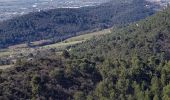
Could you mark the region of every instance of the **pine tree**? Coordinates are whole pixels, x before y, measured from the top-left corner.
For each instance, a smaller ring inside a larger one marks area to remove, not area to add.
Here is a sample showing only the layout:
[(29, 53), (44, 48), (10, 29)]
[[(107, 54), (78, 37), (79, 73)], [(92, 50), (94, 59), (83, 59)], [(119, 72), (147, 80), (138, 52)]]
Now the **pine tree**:
[(170, 100), (170, 84), (166, 86), (163, 88), (163, 95), (162, 100)]

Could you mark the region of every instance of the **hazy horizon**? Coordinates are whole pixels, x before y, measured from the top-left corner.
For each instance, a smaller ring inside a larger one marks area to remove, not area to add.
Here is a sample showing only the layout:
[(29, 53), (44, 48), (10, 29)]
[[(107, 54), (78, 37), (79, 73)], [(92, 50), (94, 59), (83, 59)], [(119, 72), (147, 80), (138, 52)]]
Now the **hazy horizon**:
[(84, 6), (90, 6), (97, 5), (108, 1), (110, 0), (61, 0), (63, 1), (59, 0), (0, 0), (0, 21), (3, 20), (11, 18), (15, 16), (20, 15), (26, 14), (33, 11), (38, 11), (47, 9), (51, 9), (65, 7), (69, 7), (76, 8)]

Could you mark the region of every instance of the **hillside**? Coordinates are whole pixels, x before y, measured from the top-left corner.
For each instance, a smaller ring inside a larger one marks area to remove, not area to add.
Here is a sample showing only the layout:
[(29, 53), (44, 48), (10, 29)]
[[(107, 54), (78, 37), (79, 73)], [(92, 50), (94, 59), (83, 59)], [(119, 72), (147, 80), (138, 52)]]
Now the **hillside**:
[(57, 42), (76, 35), (81, 34), (86, 32), (83, 31), (93, 31), (102, 29), (114, 26), (121, 26), (137, 20), (142, 19), (154, 13), (154, 11), (144, 6), (148, 3), (143, 0), (135, 0), (132, 2), (124, 2), (127, 0), (122, 0), (115, 2), (115, 0), (111, 1), (113, 2), (106, 3), (98, 6), (92, 7), (86, 7), (75, 9), (68, 9), (66, 8), (56, 9), (45, 11), (36, 12), (25, 15), (8, 20), (1, 23), (0, 24), (0, 48), (4, 48), (9, 46), (12, 45), (23, 43), (28, 43), (34, 41), (50, 39), (52, 43)]
[[(56, 100), (54, 99), (65, 100), (114, 100), (112, 99), (119, 100), (170, 100), (170, 75), (169, 77), (170, 69), (170, 29), (170, 8), (167, 9), (152, 16), (148, 18), (130, 25), (124, 28), (116, 30), (113, 30), (112, 34), (107, 35), (100, 37), (95, 37), (92, 39), (73, 48), (70, 51), (66, 50), (63, 51), (62, 55), (58, 55), (53, 52), (49, 57), (45, 56), (37, 57), (30, 61), (25, 61), (24, 58), (18, 60), (14, 68), (4, 70), (0, 72), (0, 99), (36, 99), (44, 100), (49, 99)], [(38, 54), (43, 55), (44, 53)]]
[(33, 48), (27, 47), (27, 44), (22, 44), (11, 46), (7, 49), (1, 49), (0, 52), (0, 69), (3, 69), (8, 68), (14, 64), (15, 64), (17, 59), (22, 58), (28, 59), (33, 58), (35, 58), (33, 57), (40, 54), (38, 53), (43, 53), (43, 55), (48, 56), (50, 56), (47, 54), (52, 54), (50, 53), (55, 52), (61, 54), (62, 51), (66, 49), (70, 49), (78, 44), (83, 43), (85, 41), (87, 41), (94, 37), (97, 37), (102, 36), (108, 34), (110, 34), (112, 29), (106, 29), (104, 30), (95, 32), (84, 34), (77, 36), (72, 37), (65, 40), (61, 42), (54, 43), (54, 44), (45, 45), (43, 46), (38, 44), (42, 44), (41, 41), (38, 41), (32, 42), (32, 46), (33, 44), (34, 46)]
[(104, 37), (91, 39), (91, 41), (85, 43), (77, 47), (70, 52), (74, 59), (74, 60), (79, 59), (87, 59), (91, 62), (95, 62), (96, 66), (94, 66), (98, 69), (102, 76), (102, 81), (98, 83), (98, 84), (94, 91), (90, 94), (91, 98), (105, 100), (105, 99), (112, 100), (113, 98), (117, 100), (170, 100), (169, 92), (170, 94), (170, 79), (169, 75), (170, 61), (170, 29), (169, 31), (170, 25), (170, 7), (164, 11), (160, 12), (155, 15), (148, 18), (142, 21), (133, 24), (129, 26), (118, 31), (114, 31), (113, 34)]

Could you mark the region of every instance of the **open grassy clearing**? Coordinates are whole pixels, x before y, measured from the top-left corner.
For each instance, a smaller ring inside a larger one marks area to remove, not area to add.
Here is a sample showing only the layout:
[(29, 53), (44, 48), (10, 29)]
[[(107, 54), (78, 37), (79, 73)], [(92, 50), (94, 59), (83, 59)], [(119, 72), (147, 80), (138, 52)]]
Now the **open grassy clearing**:
[(90, 39), (94, 37), (103, 35), (110, 34), (111, 33), (111, 29), (106, 29), (101, 31), (95, 32), (90, 33), (77, 36), (73, 37), (72, 37), (61, 42), (59, 42), (57, 43), (44, 46), (40, 47), (43, 48), (52, 48), (63, 49), (67, 47), (67, 46), (71, 46), (81, 43)]
[(82, 41), (73, 41), (71, 42), (62, 42), (54, 44), (48, 45), (41, 47), (42, 48), (52, 48), (63, 49), (68, 46), (70, 46), (84, 42)]
[(98, 36), (107, 34), (111, 33), (111, 29), (104, 29), (106, 30), (98, 31), (99, 32), (94, 32), (82, 35), (70, 38), (64, 41), (68, 42), (77, 41), (81, 41), (90, 39), (95, 36)]
[(14, 65), (2, 65), (4, 66), (0, 66), (0, 68), (1, 70), (9, 68), (13, 66)]
[(11, 53), (9, 49), (2, 49), (4, 50), (0, 50), (0, 57), (2, 57), (10, 55), (12, 52)]
[[(101, 31), (95, 32), (90, 33), (77, 36), (64, 40), (64, 41), (53, 44), (43, 46), (35, 48), (37, 50), (44, 50), (52, 48), (59, 50), (56, 53), (60, 54), (62, 50), (63, 50), (70, 46), (76, 46), (74, 45), (79, 44), (90, 39), (94, 37), (105, 35), (111, 33), (111, 29), (106, 29)], [(17, 55), (19, 53), (23, 53), (24, 55), (28, 53), (31, 52), (29, 53), (33, 52), (31, 51), (32, 49), (27, 47), (23, 47), (26, 45), (24, 44), (20, 44), (18, 45), (17, 45), (7, 49), (1, 49), (0, 52), (0, 58), (4, 58), (2, 57), (7, 58), (11, 56), (9, 55), (14, 55), (12, 54)], [(14, 65), (2, 65), (1, 67), (0, 65), (0, 69), (3, 70), (11, 67)], [(39, 41), (34, 41), (37, 43), (39, 43)], [(24, 53), (25, 51), (25, 54)]]
[[(47, 45), (40, 47), (37, 48), (40, 50), (52, 48), (55, 48), (59, 50), (62, 50), (69, 46), (73, 46), (77, 44), (81, 43), (90, 39), (97, 36), (105, 35), (111, 33), (111, 27), (110, 29), (100, 30), (102, 31), (94, 32), (90, 33), (77, 36), (73, 37), (72, 37), (61, 42), (60, 42), (53, 44)], [(0, 57), (3, 57), (8, 56), (12, 54), (15, 54), (15, 52), (18, 52), (23, 50), (27, 48), (24, 44), (18, 44), (20, 45), (16, 45), (16, 48), (15, 47), (14, 45), (13, 47), (6, 49), (4, 49), (0, 50)], [(14, 51), (13, 49), (15, 49), (13, 48), (17, 49), (17, 50)], [(35, 41), (36, 44), (38, 41)], [(23, 45), (24, 47), (21, 46)]]

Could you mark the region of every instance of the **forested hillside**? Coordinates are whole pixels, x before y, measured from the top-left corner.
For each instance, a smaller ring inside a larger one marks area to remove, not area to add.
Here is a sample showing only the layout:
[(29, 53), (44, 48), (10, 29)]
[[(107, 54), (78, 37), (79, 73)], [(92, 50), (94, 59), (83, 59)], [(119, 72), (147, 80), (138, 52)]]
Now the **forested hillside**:
[(61, 56), (53, 54), (49, 57), (36, 57), (31, 61), (27, 62), (22, 59), (18, 60), (15, 68), (4, 70), (0, 72), (0, 100), (15, 99), (36, 99), (45, 100), (49, 99), (54, 100), (112, 100), (120, 100), (170, 100), (170, 74), (170, 27), (170, 8), (167, 9), (154, 15), (144, 20), (137, 22), (122, 29), (117, 30), (113, 30), (112, 34), (103, 37), (90, 39), (91, 40), (77, 46), (69, 51), (65, 50)]
[(126, 1), (128, 0), (124, 0), (116, 1), (118, 0), (114, 0), (110, 2), (99, 6), (93, 7), (89, 7), (74, 9), (69, 8), (71, 9), (64, 8), (45, 11), (35, 12), (22, 16), (11, 19), (0, 23), (0, 48), (4, 48), (13, 45), (21, 43), (26, 43), (34, 41), (49, 39), (53, 42), (61, 41), (62, 40), (69, 37), (74, 36), (81, 33), (85, 31), (92, 31), (106, 28), (114, 26), (119, 26), (124, 25), (137, 20), (142, 19), (154, 13), (155, 12), (151, 9), (145, 7), (146, 3), (144, 0), (136, 0), (129, 2)]

